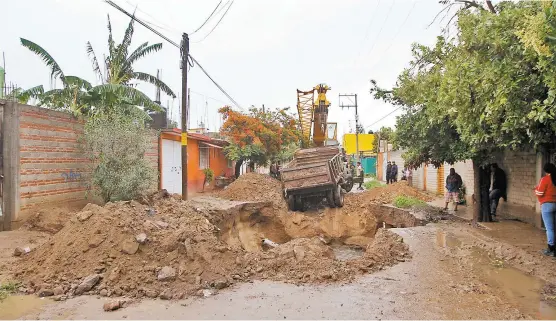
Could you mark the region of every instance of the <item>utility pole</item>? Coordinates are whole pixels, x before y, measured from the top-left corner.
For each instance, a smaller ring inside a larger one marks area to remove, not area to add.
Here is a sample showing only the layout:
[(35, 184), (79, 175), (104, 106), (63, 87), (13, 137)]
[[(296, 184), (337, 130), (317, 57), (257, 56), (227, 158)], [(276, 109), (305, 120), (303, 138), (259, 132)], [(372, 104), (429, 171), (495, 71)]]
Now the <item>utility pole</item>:
[[(358, 162), (360, 160), (359, 151), (359, 126), (358, 109), (357, 98), (357, 94), (339, 94), (339, 105), (342, 109), (345, 108), (355, 108), (355, 112), (356, 132), (356, 158)], [(351, 104), (346, 105), (342, 103), (342, 97), (347, 97), (351, 102)], [(353, 96), (353, 100), (351, 99)]]
[(183, 33), (180, 49), (181, 55), (182, 83), (182, 99), (181, 122), (182, 126), (181, 141), (182, 188), (182, 199), (187, 201), (188, 189), (188, 179), (187, 166), (188, 162), (187, 143), (188, 106), (188, 98), (189, 96), (187, 83), (188, 77), (189, 40), (188, 33)]

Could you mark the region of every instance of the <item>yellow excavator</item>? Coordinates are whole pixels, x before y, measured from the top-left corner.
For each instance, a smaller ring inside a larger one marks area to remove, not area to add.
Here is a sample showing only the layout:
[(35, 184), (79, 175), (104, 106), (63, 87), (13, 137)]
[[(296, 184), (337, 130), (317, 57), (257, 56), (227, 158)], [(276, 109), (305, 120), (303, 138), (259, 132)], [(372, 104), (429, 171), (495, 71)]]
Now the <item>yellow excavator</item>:
[[(332, 89), (325, 84), (319, 84), (309, 91), (305, 91), (297, 90), (297, 106), (300, 124), (305, 143), (309, 142), (312, 145), (318, 147), (325, 146), (327, 139), (327, 131), (328, 111), (330, 104), (326, 96), (327, 91)], [(315, 101), (315, 93), (318, 95)]]
[[(346, 160), (337, 143), (330, 146), (328, 133), (328, 111), (330, 104), (326, 96), (327, 91), (332, 89), (324, 84), (319, 84), (310, 91), (297, 90), (297, 105), (300, 123), (305, 146), (296, 152), (293, 160), (280, 170), (280, 177), (289, 209), (293, 211), (302, 211), (306, 209), (308, 203), (319, 203), (326, 198), (329, 207), (342, 207), (344, 203), (344, 194), (353, 188), (353, 179), (346, 167)], [(333, 132), (334, 138), (337, 133)]]

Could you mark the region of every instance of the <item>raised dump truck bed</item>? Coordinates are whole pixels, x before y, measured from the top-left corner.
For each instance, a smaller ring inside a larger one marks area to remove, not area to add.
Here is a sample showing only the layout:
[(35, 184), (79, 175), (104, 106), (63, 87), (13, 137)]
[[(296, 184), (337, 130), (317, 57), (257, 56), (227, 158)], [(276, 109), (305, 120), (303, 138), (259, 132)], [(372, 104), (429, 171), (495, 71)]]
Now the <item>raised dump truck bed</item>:
[(311, 198), (318, 200), (326, 197), (330, 207), (343, 206), (343, 193), (341, 185), (344, 179), (343, 165), (338, 147), (316, 147), (318, 148), (303, 149), (299, 150), (295, 153), (294, 158), (286, 167), (281, 169), (280, 173), (285, 195), (287, 199), (290, 210), (301, 210), (305, 201)]

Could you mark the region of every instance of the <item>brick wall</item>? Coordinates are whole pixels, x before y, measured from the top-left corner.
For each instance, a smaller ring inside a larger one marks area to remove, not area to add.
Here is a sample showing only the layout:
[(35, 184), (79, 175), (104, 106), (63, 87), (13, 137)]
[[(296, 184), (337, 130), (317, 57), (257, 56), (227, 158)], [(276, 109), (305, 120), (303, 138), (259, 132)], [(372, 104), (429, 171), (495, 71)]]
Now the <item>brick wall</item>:
[[(18, 124), (15, 128), (19, 128), (19, 134), (14, 139), (14, 145), (19, 147), (19, 152), (14, 147), (3, 157), (18, 161), (16, 172), (19, 176), (5, 179), (11, 179), (17, 187), (15, 194), (17, 199), (13, 200), (15, 209), (11, 215), (13, 220), (17, 220), (19, 212), (41, 204), (60, 202), (87, 201), (86, 194), (89, 187), (89, 179), (90, 163), (84, 154), (80, 151), (78, 139), (83, 132), (84, 122), (67, 113), (31, 106), (14, 104), (14, 113), (9, 115), (10, 119), (5, 118), (3, 122), (12, 121)], [(159, 150), (157, 133), (153, 133), (151, 144), (145, 155), (152, 165), (158, 171), (158, 156)], [(158, 181), (153, 185), (153, 189), (158, 188)]]
[(86, 181), (88, 161), (79, 150), (78, 138), (83, 132), (83, 122), (76, 119), (68, 114), (31, 106), (20, 106), (19, 111), (20, 172), (20, 210), (25, 209), (36, 203), (83, 200), (88, 185)]
[(542, 166), (541, 162), (537, 162), (537, 153), (531, 150), (529, 151), (506, 151), (496, 155), (496, 161), (501, 169), (505, 171), (508, 183), (507, 196), (507, 203), (501, 200), (499, 209), (500, 213), (519, 218), (530, 223), (540, 226), (539, 216), (535, 213), (537, 205), (537, 200), (533, 190), (541, 177), (538, 177), (537, 167)]

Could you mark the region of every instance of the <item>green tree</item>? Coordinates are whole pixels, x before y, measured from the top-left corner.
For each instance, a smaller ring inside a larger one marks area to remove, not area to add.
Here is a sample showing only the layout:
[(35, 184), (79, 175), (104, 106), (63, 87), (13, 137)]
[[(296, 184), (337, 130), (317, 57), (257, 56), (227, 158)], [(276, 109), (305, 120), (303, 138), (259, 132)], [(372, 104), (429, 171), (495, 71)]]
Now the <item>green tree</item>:
[(380, 140), (383, 140), (388, 142), (388, 144), (394, 144), (394, 146), (397, 146), (396, 141), (396, 134), (393, 128), (383, 126), (376, 132), (372, 132), (372, 130), (369, 130), (368, 134), (374, 134), (373, 149), (374, 152), (378, 153), (379, 151), (379, 144)]
[(291, 156), (300, 142), (302, 137), (297, 121), (292, 115), (288, 113), (288, 108), (276, 110), (265, 110), (254, 107), (250, 108), (248, 113), (237, 112), (227, 106), (220, 109), (219, 111), (224, 117), (225, 121), (221, 129), (221, 134), (229, 140), (230, 144), (223, 149), (228, 158), (236, 162), (235, 174), (238, 178), (242, 162), (249, 161), (251, 166), (258, 165), (267, 165), (269, 161), (279, 161), (284, 160)]
[(157, 172), (149, 163), (145, 156), (152, 139), (152, 133), (141, 124), (131, 119), (126, 114), (112, 113), (110, 114), (100, 114), (95, 117), (88, 118), (81, 141), (83, 149), (90, 161), (92, 190), (99, 194), (105, 202), (134, 199), (146, 193), (156, 186)]
[(402, 106), (406, 113), (397, 119), (397, 136), (400, 146), (406, 148), (408, 152), (403, 156), (412, 164), (431, 163), (438, 165), (444, 162), (452, 163), (459, 160), (473, 159), (475, 171), (475, 196), (481, 205), (476, 207), (476, 220), (490, 220), (488, 213), (488, 174), (484, 166), (490, 162), (493, 153), (506, 149), (516, 149), (538, 147), (550, 141), (556, 130), (554, 120), (554, 76), (552, 55), (544, 60), (531, 44), (532, 34), (524, 32), (542, 11), (541, 2), (500, 2), (491, 10), (465, 8), (459, 11), (457, 22), (457, 37), (450, 42), (439, 36), (434, 47), (413, 45), (413, 57), (409, 67), (401, 73), (393, 90), (382, 90), (373, 82), (372, 94), (377, 98)]
[(61, 110), (67, 110), (77, 115), (91, 115), (114, 112), (117, 107), (120, 112), (135, 117), (145, 118), (148, 116), (135, 106), (141, 106), (146, 110), (161, 110), (159, 106), (143, 93), (134, 87), (133, 80), (146, 81), (159, 87), (170, 96), (175, 97), (175, 95), (167, 85), (155, 77), (143, 72), (138, 72), (133, 69), (134, 63), (149, 54), (158, 51), (163, 47), (161, 43), (150, 45), (145, 42), (130, 54), (128, 52), (133, 34), (133, 18), (129, 24), (121, 43), (117, 45), (113, 41), (110, 19), (108, 18), (108, 39), (109, 55), (105, 58), (106, 77), (102, 73), (99, 64), (90, 42), (87, 43), (87, 52), (93, 63), (93, 69), (102, 83), (93, 87), (90, 82), (76, 76), (67, 76), (53, 57), (43, 48), (37, 44), (26, 39), (21, 39), (22, 45), (40, 57), (51, 70), (51, 78), (60, 80), (62, 84), (62, 89), (55, 89), (45, 92), (41, 85), (33, 88), (32, 97), (38, 98), (39, 105)]

